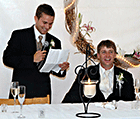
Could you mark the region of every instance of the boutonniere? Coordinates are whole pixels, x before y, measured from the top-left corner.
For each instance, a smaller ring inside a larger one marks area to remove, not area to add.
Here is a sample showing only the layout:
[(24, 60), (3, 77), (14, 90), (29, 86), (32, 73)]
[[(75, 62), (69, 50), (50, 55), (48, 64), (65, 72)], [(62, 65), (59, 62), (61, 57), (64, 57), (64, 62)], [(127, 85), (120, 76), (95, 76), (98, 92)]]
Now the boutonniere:
[(119, 75), (116, 75), (117, 81), (117, 83), (119, 87), (119, 96), (121, 96), (121, 92), (122, 84), (124, 83), (124, 79), (125, 79), (123, 75), (124, 74), (120, 72)]
[(53, 39), (52, 38), (50, 44), (50, 48), (51, 48), (55, 47), (55, 43)]

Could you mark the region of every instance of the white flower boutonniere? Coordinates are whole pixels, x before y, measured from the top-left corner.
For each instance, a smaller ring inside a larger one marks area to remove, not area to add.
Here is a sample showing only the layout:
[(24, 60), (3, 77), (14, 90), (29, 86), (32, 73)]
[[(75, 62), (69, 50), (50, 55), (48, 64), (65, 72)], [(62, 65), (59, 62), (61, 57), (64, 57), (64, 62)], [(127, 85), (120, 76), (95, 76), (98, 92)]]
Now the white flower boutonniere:
[(55, 47), (55, 43), (53, 39), (51, 39), (50, 45), (51, 49), (53, 47)]
[[(116, 75), (117, 81), (117, 83), (119, 87), (119, 96), (121, 96), (121, 91), (122, 85), (124, 82), (123, 78), (124, 79), (125, 79), (123, 75), (123, 73), (119, 73), (119, 75)], [(116, 86), (117, 86), (117, 85), (116, 84)]]

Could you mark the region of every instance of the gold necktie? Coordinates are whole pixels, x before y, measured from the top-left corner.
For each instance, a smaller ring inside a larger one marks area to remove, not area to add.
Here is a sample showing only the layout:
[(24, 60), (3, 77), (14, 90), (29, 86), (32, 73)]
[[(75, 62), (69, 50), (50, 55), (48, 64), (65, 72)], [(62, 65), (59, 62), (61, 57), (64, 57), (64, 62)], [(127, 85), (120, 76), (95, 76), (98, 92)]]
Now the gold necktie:
[(37, 50), (41, 50), (42, 48), (42, 44), (41, 39), (42, 41), (43, 36), (40, 35), (38, 38), (39, 38), (39, 42), (37, 42)]
[(108, 89), (109, 87), (109, 71), (105, 71), (105, 77), (104, 81)]
[(105, 78), (104, 79), (105, 89), (106, 97), (105, 95), (106, 99), (110, 94), (111, 92), (111, 88), (109, 84), (109, 74), (110, 72), (109, 71), (105, 71)]
[(102, 77), (100, 85), (100, 89), (103, 94), (105, 98), (106, 100), (109, 95), (110, 95), (111, 91), (111, 88), (109, 86), (109, 71), (105, 71), (102, 75)]

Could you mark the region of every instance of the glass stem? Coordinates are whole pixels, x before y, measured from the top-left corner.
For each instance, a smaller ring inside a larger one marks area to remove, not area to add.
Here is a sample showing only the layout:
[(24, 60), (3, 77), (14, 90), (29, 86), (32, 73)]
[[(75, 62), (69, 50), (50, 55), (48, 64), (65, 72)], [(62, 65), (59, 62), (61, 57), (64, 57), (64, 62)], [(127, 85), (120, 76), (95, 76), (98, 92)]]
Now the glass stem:
[(137, 95), (136, 99), (138, 103), (139, 101), (139, 97)]
[(20, 104), (20, 115), (22, 115), (22, 104)]
[(16, 101), (16, 95), (14, 98), (14, 109), (15, 111)]

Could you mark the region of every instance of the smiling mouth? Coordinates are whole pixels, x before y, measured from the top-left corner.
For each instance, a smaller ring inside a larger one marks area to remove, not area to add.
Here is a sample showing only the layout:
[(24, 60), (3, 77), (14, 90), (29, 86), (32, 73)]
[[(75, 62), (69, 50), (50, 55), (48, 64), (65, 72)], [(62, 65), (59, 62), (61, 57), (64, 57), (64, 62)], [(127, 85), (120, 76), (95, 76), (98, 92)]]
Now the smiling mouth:
[(105, 61), (110, 61), (111, 59), (110, 58), (106, 58)]
[(47, 31), (47, 29), (45, 28), (42, 29), (45, 31)]

